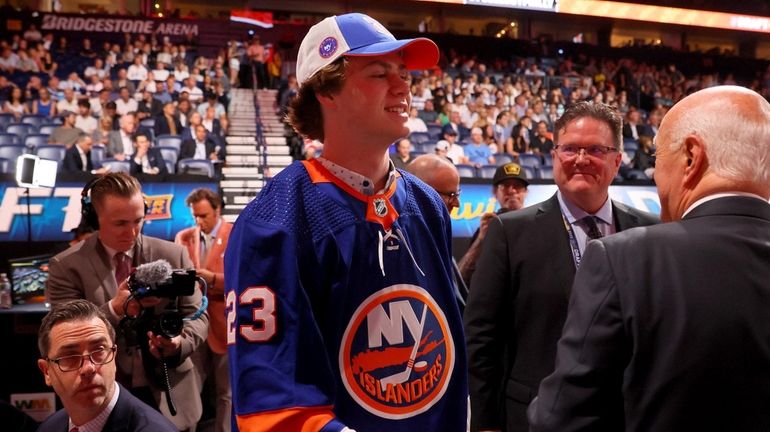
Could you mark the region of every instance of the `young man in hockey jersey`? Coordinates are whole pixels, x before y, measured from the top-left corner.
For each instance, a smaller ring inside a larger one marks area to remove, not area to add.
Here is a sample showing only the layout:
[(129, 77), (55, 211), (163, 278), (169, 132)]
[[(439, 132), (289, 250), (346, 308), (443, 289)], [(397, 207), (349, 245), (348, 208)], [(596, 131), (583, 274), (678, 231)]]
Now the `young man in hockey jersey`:
[(434, 67), (439, 55), (436, 45), (428, 39), (396, 40), (381, 24), (367, 16), (355, 13), (327, 18), (311, 28), (301, 44), (296, 67), (300, 90), (290, 109), (289, 121), (301, 135), (324, 142), (323, 157), (286, 167), (241, 214), (234, 227), (225, 258), (228, 337), (235, 419), (240, 431), (450, 431), (466, 431), (467, 395), (466, 363), (461, 321), (451, 284), (450, 225), (448, 212), (437, 193), (411, 175), (394, 169), (386, 152), (391, 143), (408, 134), (407, 122), (410, 102), (408, 70)]

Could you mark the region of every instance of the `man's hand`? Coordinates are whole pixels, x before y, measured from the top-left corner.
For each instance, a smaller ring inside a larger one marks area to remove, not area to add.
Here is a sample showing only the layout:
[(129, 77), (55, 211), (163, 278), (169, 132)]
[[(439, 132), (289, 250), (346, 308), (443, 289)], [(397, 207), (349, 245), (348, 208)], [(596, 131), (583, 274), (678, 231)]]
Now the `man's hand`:
[(116, 160), (123, 161), (126, 159), (126, 155), (121, 153), (117, 153), (119, 154), (115, 154), (114, 157)]
[(147, 334), (149, 344), (150, 352), (153, 356), (159, 359), (166, 356), (166, 358), (176, 356), (181, 351), (181, 336), (176, 336), (170, 339), (159, 335), (154, 335), (152, 331), (148, 331)]
[(481, 216), (479, 229), (479, 233), (477, 239), (478, 242), (481, 242), (485, 237), (488, 228), (489, 222), (492, 218), (497, 215), (493, 212), (487, 212)]
[(214, 281), (215, 273), (211, 271), (204, 268), (199, 268), (195, 270), (198, 277), (199, 276), (203, 278), (207, 285), (209, 289), (214, 285), (215, 279)]
[(110, 302), (112, 309), (118, 317), (123, 318), (124, 316), (135, 317), (140, 313), (142, 308), (152, 307), (156, 305), (160, 302), (160, 299), (156, 297), (149, 297), (141, 300), (135, 299), (131, 299), (129, 302), (130, 295), (130, 291), (128, 287), (128, 281), (124, 280), (119, 286), (115, 296)]

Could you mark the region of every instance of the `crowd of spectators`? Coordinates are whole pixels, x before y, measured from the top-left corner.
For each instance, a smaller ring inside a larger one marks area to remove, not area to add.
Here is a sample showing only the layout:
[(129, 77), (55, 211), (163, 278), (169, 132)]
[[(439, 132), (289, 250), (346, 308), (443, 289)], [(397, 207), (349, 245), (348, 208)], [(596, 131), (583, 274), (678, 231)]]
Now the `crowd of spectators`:
[[(25, 146), (24, 151), (30, 153), (55, 145), (62, 147), (60, 160), (66, 150), (77, 151), (79, 163), (74, 166), (61, 165), (60, 170), (90, 171), (94, 174), (102, 166), (139, 174), (154, 175), (186, 171), (184, 159), (206, 160), (212, 169), (206, 171), (217, 177), (224, 159), (225, 138), (229, 127), (228, 108), (231, 88), (238, 85), (241, 57), (246, 57), (246, 49), (233, 42), (212, 57), (201, 56), (194, 45), (173, 42), (167, 37), (125, 34), (120, 42), (110, 41), (94, 44), (87, 36), (76, 41), (51, 33), (42, 34), (32, 23), (24, 30), (0, 42), (0, 132), (3, 136), (0, 144)], [(136, 142), (144, 136), (150, 146), (146, 150)], [(13, 161), (1, 165), (7, 171), (12, 170)], [(93, 145), (87, 147), (82, 136), (88, 136)], [(202, 126), (206, 134), (196, 132), (197, 126)]]

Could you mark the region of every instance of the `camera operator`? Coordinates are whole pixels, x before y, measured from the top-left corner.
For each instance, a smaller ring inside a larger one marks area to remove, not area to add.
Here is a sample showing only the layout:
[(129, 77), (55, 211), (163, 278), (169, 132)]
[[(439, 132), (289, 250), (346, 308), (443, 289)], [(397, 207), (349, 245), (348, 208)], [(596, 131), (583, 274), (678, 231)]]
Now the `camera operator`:
[[(165, 310), (176, 306), (183, 317), (191, 317), (200, 309), (202, 297), (199, 290), (193, 290), (191, 295), (180, 296), (173, 300), (149, 296), (142, 299), (129, 301), (131, 295), (126, 280), (132, 266), (164, 259), (174, 268), (193, 268), (187, 250), (173, 243), (140, 234), (146, 212), (146, 207), (138, 180), (123, 173), (110, 173), (87, 184), (83, 192), (83, 218), (98, 229), (97, 234), (57, 255), (51, 260), (46, 293), (47, 300), (53, 304), (75, 299), (86, 299), (100, 306), (118, 331), (118, 351), (117, 356), (118, 380), (143, 401), (157, 408), (182, 431), (195, 426), (201, 415), (200, 389), (189, 356), (205, 340), (208, 329), (208, 317), (205, 312), (197, 319), (184, 321), (179, 335), (171, 338), (119, 325), (125, 316), (134, 317), (143, 309), (147, 312), (160, 314)], [(168, 380), (173, 388), (174, 401), (179, 409), (177, 415), (172, 415), (162, 379), (158, 377), (160, 368), (158, 359), (169, 365)], [(146, 348), (143, 356), (141, 346)]]

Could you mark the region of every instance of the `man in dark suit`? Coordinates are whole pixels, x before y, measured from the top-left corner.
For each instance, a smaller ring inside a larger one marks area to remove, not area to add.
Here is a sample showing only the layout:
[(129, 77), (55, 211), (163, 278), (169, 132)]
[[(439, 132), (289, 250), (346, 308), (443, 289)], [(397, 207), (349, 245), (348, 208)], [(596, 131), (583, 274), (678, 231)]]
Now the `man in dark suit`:
[(78, 139), (75, 145), (67, 149), (62, 164), (62, 171), (70, 173), (79, 173), (102, 174), (109, 171), (105, 168), (94, 169), (91, 157), (91, 150), (93, 143), (92, 138), (86, 134), (81, 134)]
[(124, 388), (115, 382), (116, 368), (114, 360), (117, 349), (114, 328), (105, 315), (96, 305), (86, 300), (73, 300), (54, 306), (43, 320), (38, 335), (38, 343), (41, 354), (38, 364), (47, 385), (53, 387), (65, 407), (44, 420), (37, 432), (60, 432), (79, 429), (134, 432), (176, 432), (177, 428), (159, 413), (139, 400)]
[[(50, 262), (46, 293), (47, 302), (54, 304), (76, 299), (85, 299), (97, 304), (116, 328), (125, 316), (136, 316), (138, 302), (128, 301), (130, 292), (125, 281), (131, 267), (161, 259), (168, 261), (173, 268), (193, 268), (187, 250), (170, 242), (140, 234), (146, 212), (140, 185), (135, 178), (123, 173), (109, 173), (97, 180), (90, 188), (90, 209), (85, 218), (90, 224), (98, 227), (97, 234), (55, 256)], [(202, 413), (199, 384), (196, 380), (190, 355), (206, 338), (208, 327), (208, 315), (204, 312), (199, 318), (184, 320), (180, 336), (166, 338), (161, 335), (143, 333), (132, 328), (120, 327), (117, 354), (118, 380), (145, 403), (157, 408), (182, 431), (196, 425)], [(198, 312), (201, 305), (201, 293), (197, 289), (192, 296), (180, 296), (174, 301), (153, 297), (142, 300), (143, 308), (159, 315), (168, 305), (176, 305), (182, 316), (190, 318)], [(162, 357), (167, 359), (169, 379), (178, 412), (175, 417), (170, 414), (160, 375), (160, 361)]]
[(575, 279), (568, 315), (558, 349), (555, 371), (541, 383), (539, 396), (529, 408), (533, 431), (686, 431), (770, 431), (770, 326), (767, 321), (770, 316), (770, 170), (770, 104), (760, 95), (743, 87), (721, 86), (698, 91), (677, 103), (665, 117), (658, 134), (655, 178), (660, 198), (662, 220), (672, 223), (630, 231), (591, 243)]
[(160, 149), (151, 146), (149, 136), (144, 132), (139, 131), (133, 136), (134, 146), (134, 152), (130, 159), (130, 174), (135, 176), (140, 174), (151, 175), (168, 175), (168, 170), (162, 155)]
[(209, 133), (203, 125), (199, 124), (194, 127), (194, 136), (191, 138), (183, 141), (180, 148), (179, 160), (186, 159), (208, 159), (214, 161), (218, 161), (222, 155), (219, 153), (216, 147), (216, 143), (209, 137)]
[(511, 432), (527, 430), (526, 408), (536, 393), (539, 383), (553, 368), (557, 342), (565, 319), (571, 285), (587, 240), (638, 226), (656, 223), (658, 218), (609, 199), (608, 188), (620, 167), (622, 146), (620, 116), (607, 105), (581, 102), (570, 106), (556, 124), (554, 138), (556, 145), (552, 153), (554, 178), (559, 190), (552, 198), (524, 209), (506, 213), (490, 220), (481, 255), (472, 278), (465, 319), (469, 359), (471, 404), (471, 431), (504, 430)]
[(176, 113), (176, 107), (173, 102), (169, 102), (163, 105), (163, 110), (161, 114), (155, 118), (154, 131), (156, 137), (169, 134), (172, 135), (178, 135), (182, 133), (182, 125)]

